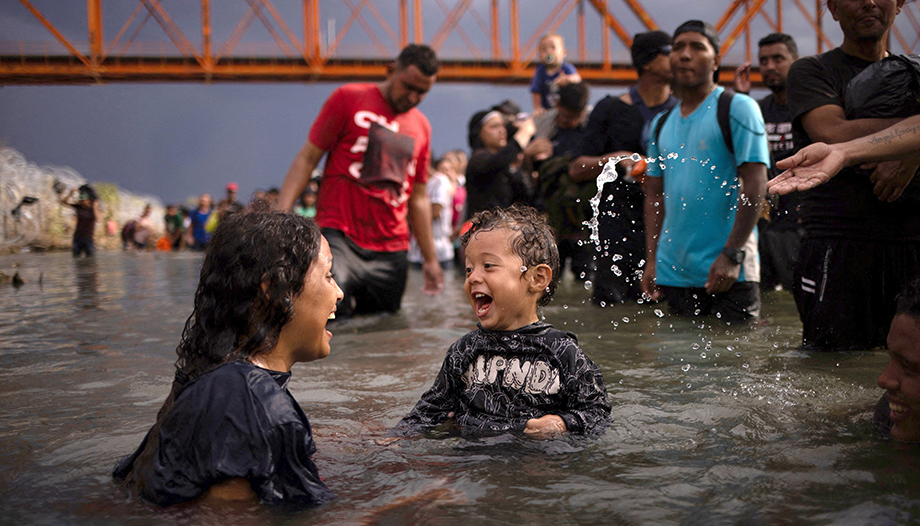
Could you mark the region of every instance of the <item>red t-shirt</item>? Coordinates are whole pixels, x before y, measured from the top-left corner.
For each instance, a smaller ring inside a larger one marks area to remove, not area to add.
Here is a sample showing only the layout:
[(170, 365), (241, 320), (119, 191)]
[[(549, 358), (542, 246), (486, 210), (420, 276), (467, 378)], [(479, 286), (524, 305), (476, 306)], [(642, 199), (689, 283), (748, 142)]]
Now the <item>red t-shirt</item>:
[(427, 183), (431, 132), (430, 123), (420, 111), (414, 108), (405, 113), (396, 115), (375, 84), (346, 84), (335, 90), (325, 103), (310, 131), (309, 141), (328, 153), (323, 178), (318, 197), (316, 221), (319, 226), (338, 229), (362, 248), (375, 251), (389, 252), (409, 250), (409, 228), (407, 220), (408, 202), (414, 183)]

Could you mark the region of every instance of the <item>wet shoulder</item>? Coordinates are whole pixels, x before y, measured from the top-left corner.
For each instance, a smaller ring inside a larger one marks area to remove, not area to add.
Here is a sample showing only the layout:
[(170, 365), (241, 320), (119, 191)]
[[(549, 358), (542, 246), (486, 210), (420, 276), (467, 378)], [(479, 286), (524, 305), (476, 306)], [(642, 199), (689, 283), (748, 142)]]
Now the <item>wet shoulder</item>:
[(261, 413), (268, 425), (273, 426), (302, 421), (301, 412), (286, 387), (291, 374), (266, 370), (245, 362), (231, 362), (222, 365), (196, 379), (183, 391), (182, 396), (187, 395), (192, 398), (211, 400), (215, 407), (224, 407), (228, 411), (235, 411)]

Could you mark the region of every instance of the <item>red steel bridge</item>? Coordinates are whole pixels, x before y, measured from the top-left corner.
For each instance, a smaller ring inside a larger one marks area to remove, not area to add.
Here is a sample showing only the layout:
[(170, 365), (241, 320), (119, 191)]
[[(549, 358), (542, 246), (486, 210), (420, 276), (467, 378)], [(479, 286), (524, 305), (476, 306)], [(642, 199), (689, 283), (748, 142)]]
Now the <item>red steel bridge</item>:
[[(660, 28), (670, 32), (683, 20), (694, 18), (712, 21), (722, 37), (723, 81), (729, 81), (736, 65), (756, 57), (756, 40), (770, 32), (781, 31), (795, 35), (803, 55), (829, 50), (840, 42), (839, 27), (827, 11), (824, 0), (262, 0), (85, 0), (22, 0), (5, 8), (7, 35), (0, 34), (0, 84), (77, 84), (119, 82), (297, 82), (378, 79), (385, 75), (387, 65), (408, 42), (424, 42), (435, 48), (443, 64), (438, 79), (451, 82), (529, 83), (540, 36), (554, 31), (565, 37), (568, 57), (588, 82), (598, 85), (626, 85), (637, 77), (630, 64), (629, 47), (634, 33)], [(920, 8), (916, 0), (909, 0), (896, 20), (888, 47), (898, 53), (912, 53), (917, 46), (920, 32)], [(760, 80), (755, 67), (754, 81)]]

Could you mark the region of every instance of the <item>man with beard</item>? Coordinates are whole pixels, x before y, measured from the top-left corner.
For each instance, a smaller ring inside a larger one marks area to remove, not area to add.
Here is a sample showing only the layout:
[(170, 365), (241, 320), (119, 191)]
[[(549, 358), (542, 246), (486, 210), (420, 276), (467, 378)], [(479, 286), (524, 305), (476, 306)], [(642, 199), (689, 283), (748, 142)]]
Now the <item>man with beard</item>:
[(422, 253), (426, 292), (437, 293), (443, 286), (443, 273), (434, 247), (430, 201), (426, 192), (430, 154), (431, 125), (417, 107), (434, 84), (439, 67), (435, 52), (426, 45), (410, 44), (401, 52), (384, 81), (378, 84), (353, 83), (341, 86), (329, 97), (311, 128), (308, 139), (290, 167), (280, 191), (279, 207), (288, 211), (300, 195), (320, 160), (328, 153), (318, 197), (316, 221), (330, 245), (335, 263), (334, 273), (344, 295), (337, 312), (345, 318), (355, 313), (395, 312), (399, 310), (408, 275), (409, 223)]
[[(772, 93), (758, 101), (765, 123), (770, 149), (774, 162), (787, 158), (794, 153), (791, 117), (787, 103), (786, 80), (789, 69), (798, 56), (797, 46), (792, 36), (782, 33), (772, 33), (759, 40), (759, 66), (763, 83)], [(794, 283), (794, 270), (803, 233), (799, 224), (799, 194), (787, 194), (769, 201), (769, 218), (763, 218), (758, 222), (759, 246), (761, 261), (761, 290), (769, 290), (781, 286), (787, 290), (792, 290)], [(734, 86), (737, 92), (746, 93), (750, 91), (750, 65), (746, 64), (736, 71)], [(770, 180), (779, 172), (772, 165), (768, 173)]]

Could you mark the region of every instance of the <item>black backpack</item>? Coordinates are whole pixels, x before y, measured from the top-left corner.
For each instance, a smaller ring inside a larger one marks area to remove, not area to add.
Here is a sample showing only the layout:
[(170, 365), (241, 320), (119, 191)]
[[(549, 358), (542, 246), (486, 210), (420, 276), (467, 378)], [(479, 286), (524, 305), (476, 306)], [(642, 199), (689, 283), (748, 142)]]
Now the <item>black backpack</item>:
[(567, 156), (555, 156), (543, 161), (538, 170), (537, 189), (537, 208), (547, 212), (549, 224), (556, 230), (557, 239), (570, 238), (586, 238), (587, 234), (583, 223), (591, 219), (593, 215), (589, 202), (597, 193), (596, 181), (592, 179), (581, 182), (574, 181), (570, 178), (568, 170), (573, 157)]

